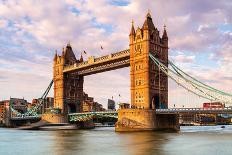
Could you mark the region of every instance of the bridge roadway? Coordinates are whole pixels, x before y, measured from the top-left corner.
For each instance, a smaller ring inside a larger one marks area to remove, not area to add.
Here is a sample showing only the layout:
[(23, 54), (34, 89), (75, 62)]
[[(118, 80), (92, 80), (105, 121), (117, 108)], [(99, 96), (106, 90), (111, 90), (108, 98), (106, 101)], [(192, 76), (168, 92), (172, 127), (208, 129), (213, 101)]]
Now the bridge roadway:
[[(232, 114), (232, 107), (227, 107), (229, 108), (210, 108), (206, 109), (202, 108), (178, 108), (162, 109), (158, 109), (156, 110), (156, 114)], [(112, 117), (116, 118), (118, 113), (116, 112), (118, 111), (100, 111), (98, 112), (92, 112), (76, 113), (72, 113), (68, 114), (70, 118), (71, 117), (84, 117), (95, 116), (108, 117)], [(41, 117), (41, 115), (37, 115), (39, 116), (34, 116), (16, 117), (12, 117), (11, 120), (30, 120), (37, 119)]]
[(69, 65), (65, 66), (63, 72), (65, 73), (70, 72), (74, 72), (78, 74), (79, 75), (88, 75), (103, 72), (107, 71), (121, 68), (130, 66), (130, 50), (129, 49), (114, 53), (96, 58), (92, 56), (88, 58), (88, 60), (81, 63), (76, 63), (72, 65)]
[[(232, 108), (214, 108), (210, 109), (196, 108), (171, 108), (169, 109), (158, 109), (156, 110), (156, 114), (160, 115), (171, 114), (232, 114)], [(117, 118), (118, 113), (116, 112), (118, 111), (102, 111), (100, 112), (93, 112), (77, 113), (73, 113), (69, 114), (69, 120), (72, 121), (84, 121), (92, 119), (94, 117), (112, 117)]]
[(20, 116), (11, 117), (10, 121), (11, 120), (13, 121), (24, 120), (34, 120), (42, 118), (41, 117), (41, 115), (36, 115), (38, 116), (30, 116), (18, 117)]
[(158, 109), (156, 110), (156, 114), (232, 114), (232, 108), (230, 107), (226, 108), (178, 108), (162, 109)]
[[(179, 114), (186, 113), (203, 114), (232, 114), (232, 106), (230, 109), (229, 107), (227, 108), (196, 108), (178, 108), (162, 109), (158, 109), (156, 110), (156, 114)], [(117, 114), (117, 111), (101, 111), (97, 112), (92, 112), (76, 113), (70, 113), (69, 116), (77, 115), (81, 115), (98, 114)]]

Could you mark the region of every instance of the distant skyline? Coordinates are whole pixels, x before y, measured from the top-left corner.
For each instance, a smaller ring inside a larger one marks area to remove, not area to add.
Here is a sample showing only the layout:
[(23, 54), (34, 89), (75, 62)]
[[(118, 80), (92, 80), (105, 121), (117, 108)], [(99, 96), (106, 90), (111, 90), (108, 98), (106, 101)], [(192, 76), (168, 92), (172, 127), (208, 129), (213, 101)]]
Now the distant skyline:
[[(231, 83), (232, 79), (232, 17), (231, 13), (232, 5), (232, 0), (194, 0), (190, 1), (182, 0), (169, 0), (165, 1), (159, 0), (97, 0), (97, 2), (92, 0), (51, 0), (47, 1), (29, 0), (1, 0), (0, 5), (0, 100), (11, 97), (26, 98), (30, 103), (31, 99), (40, 97), (47, 87), (52, 77), (52, 61), (56, 49), (59, 54), (69, 41), (72, 46), (77, 58), (79, 58), (82, 51), (86, 51), (84, 58), (85, 61), (88, 56), (100, 56), (115, 52), (129, 48), (129, 34), (132, 20), (134, 20), (135, 28), (142, 26), (149, 8), (155, 25), (162, 35), (164, 23), (166, 25), (169, 38), (169, 59), (175, 62), (179, 67), (193, 76), (210, 85), (219, 89), (232, 93)], [(85, 77), (84, 86), (84, 91), (100, 103), (106, 107), (107, 103), (107, 99), (113, 96), (116, 101), (126, 102), (130, 102), (130, 85), (129, 68), (128, 68), (92, 75)], [(177, 104), (183, 106), (175, 97), (181, 95), (183, 90), (177, 88), (170, 82), (170, 105)], [(53, 97), (53, 89), (49, 95)]]

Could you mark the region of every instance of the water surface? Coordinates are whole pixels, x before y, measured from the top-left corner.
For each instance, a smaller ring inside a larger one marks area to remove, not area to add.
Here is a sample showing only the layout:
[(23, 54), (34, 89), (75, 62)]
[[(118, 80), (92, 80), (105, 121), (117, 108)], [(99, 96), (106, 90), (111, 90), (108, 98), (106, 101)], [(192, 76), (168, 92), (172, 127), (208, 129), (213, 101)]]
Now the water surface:
[(103, 155), (107, 154), (120, 155), (232, 155), (232, 126), (226, 126), (226, 128), (221, 128), (221, 126), (214, 126), (196, 127), (192, 127), (181, 127), (181, 131), (177, 133), (151, 132), (146, 132), (120, 133), (114, 132), (114, 128), (98, 128), (91, 130), (54, 131), (31, 131), (1, 128), (0, 129), (0, 155), (19, 155), (23, 154), (28, 155), (62, 155), (66, 154), (85, 155)]

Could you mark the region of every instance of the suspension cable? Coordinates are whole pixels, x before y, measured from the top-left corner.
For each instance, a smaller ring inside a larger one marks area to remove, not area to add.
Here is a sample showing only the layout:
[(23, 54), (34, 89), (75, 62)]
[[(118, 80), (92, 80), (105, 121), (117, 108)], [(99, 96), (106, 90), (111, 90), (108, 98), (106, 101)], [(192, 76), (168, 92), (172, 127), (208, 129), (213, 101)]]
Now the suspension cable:
[[(225, 98), (221, 93), (221, 97), (219, 94), (211, 95), (198, 87), (202, 87), (201, 88), (203, 87), (197, 83), (194, 82), (189, 80), (179, 73), (178, 74), (178, 70), (176, 74), (173, 70), (171, 70), (167, 67), (157, 60), (157, 58), (156, 58), (150, 53), (149, 55), (154, 62), (157, 66), (161, 66), (161, 70), (173, 80), (174, 78), (170, 75), (171, 74), (167, 72), (169, 71), (170, 72), (179, 78), (181, 78), (177, 80), (179, 81), (175, 80), (173, 81), (177, 82), (180, 86), (180, 84), (179, 80), (181, 79), (188, 83), (193, 87), (194, 87), (194, 89), (199, 91), (199, 93), (195, 92), (196, 94), (197, 95), (205, 98), (210, 100), (211, 101), (215, 101), (217, 100), (222, 101), (226, 103), (231, 103), (230, 99), (226, 98), (226, 101)], [(206, 89), (214, 93), (215, 93), (217, 92), (208, 89)], [(219, 95), (220, 96), (215, 96), (215, 95)], [(183, 86), (182, 83), (181, 85)], [(185, 88), (186, 90), (186, 85)], [(204, 95), (199, 95), (202, 94)], [(193, 92), (192, 90), (191, 92)], [(188, 89), (189, 91), (189, 88)], [(207, 96), (209, 97), (206, 97)]]
[(184, 75), (183, 74), (190, 78), (196, 82), (200, 84), (205, 88), (209, 90), (215, 91), (223, 95), (232, 96), (232, 94), (227, 93), (212, 87), (204, 83), (203, 83), (195, 78), (191, 76), (182, 70), (169, 60), (168, 61), (169, 63), (173, 69), (178, 70), (178, 72), (180, 75)]

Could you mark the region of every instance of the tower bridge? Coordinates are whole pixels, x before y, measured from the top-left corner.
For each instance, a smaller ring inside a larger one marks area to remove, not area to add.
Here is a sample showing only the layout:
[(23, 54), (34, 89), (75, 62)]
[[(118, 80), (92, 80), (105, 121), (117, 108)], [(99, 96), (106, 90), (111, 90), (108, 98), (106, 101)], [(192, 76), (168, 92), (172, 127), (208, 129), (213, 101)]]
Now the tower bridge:
[[(183, 113), (208, 113), (212, 112), (217, 113), (231, 113), (231, 109), (212, 110), (192, 109), (168, 109), (168, 78), (172, 79), (177, 84), (193, 94), (211, 101), (217, 101), (228, 104), (232, 104), (232, 95), (216, 89), (201, 82), (184, 72), (168, 60), (168, 36), (165, 26), (161, 36), (159, 30), (155, 27), (150, 12), (146, 16), (143, 26), (139, 27), (135, 30), (133, 22), (129, 36), (129, 49), (120, 51), (96, 58), (91, 56), (84, 62), (82, 55), (77, 59), (69, 43), (60, 55), (56, 53), (53, 60), (53, 80), (41, 98), (42, 99), (47, 95), (54, 81), (54, 107), (59, 113), (45, 114), (42, 115), (42, 119), (54, 123), (65, 123), (69, 121), (87, 121), (96, 115), (100, 116), (113, 117), (117, 116), (118, 120), (115, 127), (115, 131), (131, 131), (154, 130), (168, 129), (179, 130), (178, 114)], [(83, 91), (84, 77), (89, 75), (117, 69), (130, 66), (130, 82), (131, 108), (120, 109), (116, 112), (82, 113)], [(38, 107), (36, 107), (24, 115), (18, 116), (32, 116)], [(12, 112), (18, 114), (12, 108)], [(41, 99), (40, 105), (44, 104)], [(74, 115), (69, 113), (74, 111)]]
[[(130, 67), (131, 91), (131, 105), (132, 109), (124, 109), (118, 110), (118, 120), (116, 128), (117, 131), (138, 130), (152, 130), (156, 128), (161, 128), (156, 124), (155, 109), (162, 108), (168, 108), (168, 76), (160, 71), (154, 64), (148, 55), (151, 53), (167, 66), (168, 64), (168, 38), (166, 29), (164, 29), (162, 37), (160, 37), (160, 33), (153, 23), (152, 18), (149, 12), (142, 27), (135, 30), (133, 22), (129, 36), (130, 42), (129, 49), (103, 56), (95, 59), (93, 56), (89, 57), (87, 61), (83, 61), (83, 58), (77, 59), (69, 43), (63, 51), (61, 55), (55, 54), (54, 61), (53, 75), (54, 85), (54, 107), (60, 109), (61, 113), (65, 115), (71, 111), (81, 112), (81, 104), (83, 101), (83, 90), (84, 76), (121, 68), (126, 67)], [(172, 128), (178, 129), (177, 116), (170, 121), (170, 119), (165, 120), (167, 125), (163, 128)], [(74, 108), (75, 110), (70, 110), (70, 108)]]

